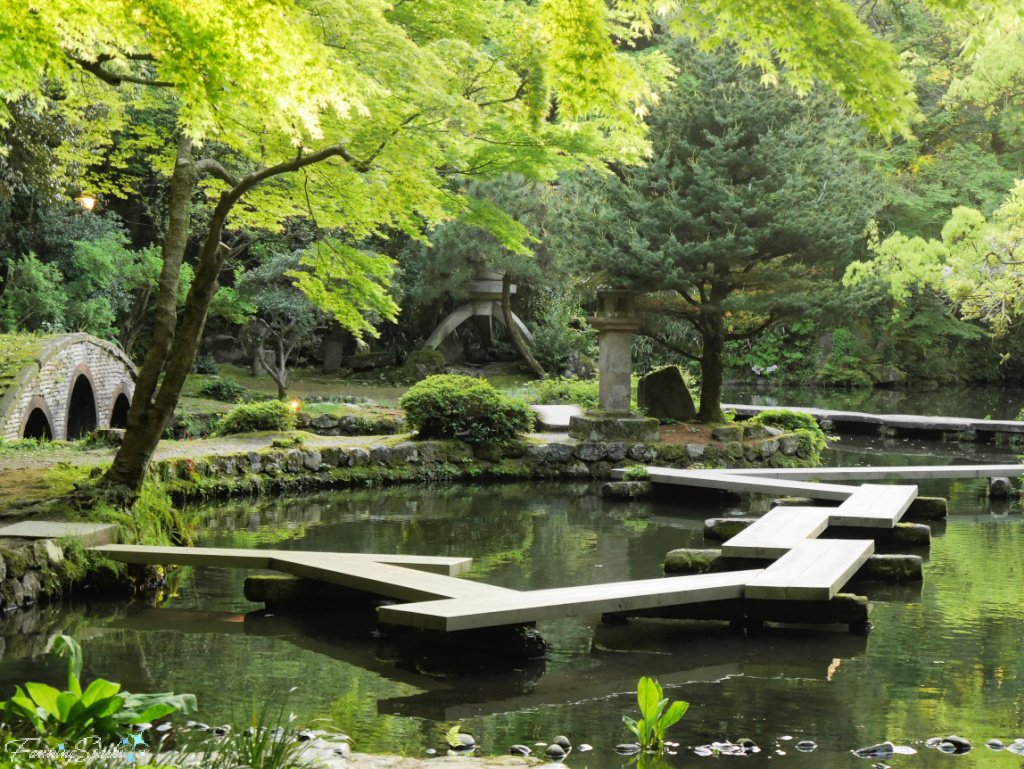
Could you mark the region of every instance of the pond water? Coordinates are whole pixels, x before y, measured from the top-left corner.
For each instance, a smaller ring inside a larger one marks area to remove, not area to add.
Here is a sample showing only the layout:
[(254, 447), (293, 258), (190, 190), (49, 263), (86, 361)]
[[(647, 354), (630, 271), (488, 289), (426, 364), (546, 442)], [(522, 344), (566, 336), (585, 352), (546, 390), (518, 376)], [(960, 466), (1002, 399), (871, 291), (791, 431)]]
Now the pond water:
[[(976, 742), (1024, 736), (1021, 580), (1024, 575), (1024, 530), (1019, 510), (989, 510), (981, 481), (934, 484), (928, 491), (952, 496), (951, 518), (936, 529), (925, 585), (906, 589), (870, 588), (876, 632), (865, 639), (838, 630), (772, 629), (743, 636), (715, 624), (640, 621), (624, 627), (603, 626), (597, 618), (573, 618), (539, 624), (553, 650), (547, 661), (487, 672), (452, 673), (406, 667), (388, 656), (369, 619), (322, 612), (320, 616), (267, 616), (242, 598), (242, 572), (196, 568), (160, 608), (109, 603), (64, 605), (45, 619), (83, 638), (87, 675), (120, 680), (128, 689), (191, 691), (199, 696), (201, 719), (213, 724), (245, 715), (254, 697), (279, 697), (296, 685), (287, 705), (303, 721), (326, 719), (356, 739), (356, 750), (423, 754), (453, 722), (460, 720), (486, 751), (503, 752), (510, 743), (548, 741), (558, 733), (597, 746), (592, 753), (569, 756), (568, 766), (619, 767), (626, 762), (608, 749), (627, 738), (620, 716), (633, 713), (635, 682), (640, 675), (656, 675), (672, 697), (690, 701), (690, 711), (670, 735), (683, 744), (672, 766), (699, 760), (685, 747), (727, 738), (751, 737), (764, 751), (747, 761), (807, 766), (859, 765), (847, 751), (886, 739), (912, 745), (932, 735), (958, 733)], [(676, 503), (611, 504), (602, 500), (593, 487), (533, 484), (471, 488), (405, 488), (319, 495), (306, 499), (212, 509), (203, 545), (470, 555), (478, 562), (472, 577), (519, 589), (654, 577), (668, 548), (701, 545), (701, 520), (723, 509)], [(11, 640), (0, 668), (0, 692), (25, 679), (59, 683), (61, 664), (47, 655), (22, 657)], [(905, 766), (930, 766), (957, 759), (958, 766), (979, 766), (991, 758), (984, 747), (955, 759), (928, 750), (895, 759)], [(802, 738), (816, 741), (819, 751), (805, 756), (791, 747)]]
[[(667, 735), (682, 745), (665, 760), (674, 768), (717, 760), (693, 755), (692, 746), (748, 736), (763, 749), (746, 764), (803, 767), (872, 766), (848, 751), (888, 739), (918, 749), (915, 755), (898, 755), (885, 763), (903, 767), (978, 767), (1021, 760), (1006, 753), (994, 756), (983, 745), (988, 739), (1024, 737), (1024, 523), (1019, 506), (989, 506), (982, 481), (928, 482), (921, 492), (950, 497), (950, 519), (936, 526), (924, 584), (904, 588), (862, 587), (873, 600), (874, 631), (868, 638), (851, 636), (842, 628), (772, 628), (743, 635), (717, 623), (635, 621), (626, 626), (605, 626), (596, 616), (543, 622), (538, 627), (553, 649), (546, 661), (483, 670), (409, 662), (394, 655), (367, 615), (331, 611), (273, 616), (242, 597), (243, 571), (198, 568), (185, 574), (170, 599), (158, 606), (77, 600), (7, 619), (0, 628), (7, 646), (0, 668), (0, 697), (28, 679), (61, 685), (64, 665), (45, 651), (48, 636), (70, 630), (83, 642), (86, 679), (98, 676), (122, 682), (128, 690), (194, 692), (200, 704), (199, 720), (212, 724), (244, 719), (255, 700), (280, 700), (294, 686), (286, 707), (303, 725), (330, 726), (353, 736), (355, 750), (423, 755), (429, 747), (443, 752), (441, 736), (454, 722), (475, 736), (484, 752), (503, 753), (514, 743), (548, 742), (559, 733), (596, 749), (568, 756), (567, 767), (617, 769), (630, 763), (610, 749), (628, 738), (621, 716), (636, 716), (635, 683), (641, 675), (657, 676), (671, 698), (689, 701), (691, 710)], [(702, 546), (702, 520), (742, 509), (695, 502), (682, 491), (677, 499), (627, 504), (603, 501), (595, 484), (518, 484), (468, 487), (422, 486), (316, 494), (310, 497), (210, 507), (200, 544), (216, 546), (473, 556), (476, 566), (470, 577), (517, 590), (655, 577), (669, 548)], [(841, 440), (826, 464), (969, 462), (941, 444), (863, 441), (857, 445)], [(920, 744), (927, 737), (956, 733), (972, 740), (977, 748), (966, 756), (945, 756)], [(794, 750), (801, 739), (820, 745), (813, 754)]]

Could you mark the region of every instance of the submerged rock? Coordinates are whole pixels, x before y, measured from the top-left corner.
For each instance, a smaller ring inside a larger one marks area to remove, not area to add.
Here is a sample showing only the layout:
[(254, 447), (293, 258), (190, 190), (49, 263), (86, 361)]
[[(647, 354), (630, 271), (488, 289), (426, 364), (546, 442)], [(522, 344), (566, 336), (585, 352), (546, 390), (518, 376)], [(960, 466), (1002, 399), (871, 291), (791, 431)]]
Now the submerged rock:
[(583, 743), (577, 746), (577, 750), (580, 752), (587, 752), (593, 750), (592, 746), (586, 743)]
[(796, 750), (807, 753), (812, 752), (818, 748), (817, 744), (812, 741), (807, 740), (798, 742), (795, 746)]
[[(969, 752), (973, 749), (973, 745), (966, 739), (955, 735), (950, 735), (939, 744), (938, 749), (943, 752), (959, 754), (963, 754)], [(949, 749), (945, 746), (951, 746), (952, 749)]]
[(991, 739), (986, 743), (986, 747), (994, 751), (1000, 751), (1004, 749), (1005, 745), (1000, 740), (996, 739)]
[(890, 742), (887, 741), (879, 744), (851, 751), (855, 756), (862, 758), (891, 758), (895, 753), (895, 746)]
[(545, 753), (550, 760), (554, 762), (559, 762), (565, 759), (567, 753), (559, 744), (550, 744), (545, 749)]
[(567, 737), (561, 735), (557, 736), (553, 739), (551, 744), (556, 745), (562, 748), (567, 755), (572, 750), (572, 746), (570, 742)]
[[(760, 749), (754, 741), (748, 738), (739, 738), (735, 744), (742, 748), (745, 753), (759, 753)], [(782, 738), (785, 739), (792, 739), (790, 738)]]
[(509, 751), (510, 755), (521, 756), (526, 756), (531, 755), (532, 751), (527, 745), (517, 744), (510, 747)]
[(629, 744), (620, 744), (615, 746), (615, 751), (621, 755), (631, 756), (640, 753), (640, 746), (636, 743), (631, 743)]
[(452, 747), (458, 751), (465, 751), (474, 749), (476, 746), (475, 739), (471, 734), (461, 733), (457, 734), (455, 739), (457, 744)]

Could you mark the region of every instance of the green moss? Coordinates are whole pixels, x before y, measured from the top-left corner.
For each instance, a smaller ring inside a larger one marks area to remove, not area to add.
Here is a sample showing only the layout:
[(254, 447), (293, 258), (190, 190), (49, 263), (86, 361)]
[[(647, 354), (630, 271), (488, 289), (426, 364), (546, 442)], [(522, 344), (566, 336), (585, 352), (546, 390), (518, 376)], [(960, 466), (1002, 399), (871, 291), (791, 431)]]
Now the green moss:
[(57, 337), (53, 335), (46, 336), (29, 334), (7, 334), (0, 336), (0, 396), (4, 393), (24, 367), (34, 361), (39, 355), (47, 342)]

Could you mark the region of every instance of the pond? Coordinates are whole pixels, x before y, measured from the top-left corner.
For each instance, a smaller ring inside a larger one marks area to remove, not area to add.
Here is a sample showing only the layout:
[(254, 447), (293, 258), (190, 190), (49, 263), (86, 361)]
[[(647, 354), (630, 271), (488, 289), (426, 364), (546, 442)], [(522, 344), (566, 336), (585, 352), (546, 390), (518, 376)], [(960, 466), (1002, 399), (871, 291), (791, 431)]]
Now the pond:
[[(610, 749), (628, 738), (621, 716), (635, 714), (635, 683), (642, 674), (658, 677), (670, 697), (691, 702), (690, 710), (668, 737), (682, 744), (668, 765), (679, 768), (717, 759), (696, 757), (690, 748), (717, 740), (751, 738), (763, 749), (746, 763), (800, 767), (871, 766), (848, 751), (888, 739), (920, 750), (887, 762), (901, 766), (987, 766), (994, 760), (982, 743), (1024, 737), (1024, 604), (1024, 523), (1018, 506), (989, 507), (982, 481), (931, 482), (921, 492), (951, 497), (949, 521), (936, 525), (924, 584), (901, 589), (868, 586), (876, 629), (868, 638), (851, 636), (842, 628), (772, 628), (743, 635), (716, 623), (635, 621), (626, 626), (606, 626), (596, 616), (543, 622), (538, 627), (553, 648), (546, 661), (484, 670), (414, 663), (395, 656), (368, 616), (331, 611), (276, 617), (242, 597), (243, 571), (196, 569), (184, 575), (173, 596), (158, 607), (80, 600), (8, 617), (1, 629), (8, 649), (0, 665), (0, 697), (28, 679), (62, 684), (63, 664), (45, 651), (48, 636), (69, 629), (84, 643), (85, 676), (121, 681), (128, 690), (194, 692), (200, 705), (199, 719), (211, 724), (244, 719), (255, 701), (280, 700), (294, 686), (286, 705), (302, 725), (331, 726), (352, 736), (356, 751), (424, 755), (454, 722), (476, 737), (484, 752), (504, 753), (514, 743), (548, 742), (559, 733), (596, 749), (571, 755), (567, 767), (617, 769), (629, 763)], [(701, 546), (703, 518), (741, 509), (674, 500), (626, 504), (603, 501), (596, 485), (525, 484), (471, 487), (420, 486), (317, 494), (307, 497), (208, 508), (201, 545), (472, 556), (476, 565), (471, 578), (520, 590), (655, 577), (669, 548)], [(924, 454), (909, 458), (897, 448), (869, 442), (825, 462), (955, 461), (948, 447), (915, 445)], [(949, 757), (918, 744), (928, 737), (957, 733), (978, 746), (967, 756)], [(793, 749), (800, 739), (817, 742), (817, 751), (806, 755)]]

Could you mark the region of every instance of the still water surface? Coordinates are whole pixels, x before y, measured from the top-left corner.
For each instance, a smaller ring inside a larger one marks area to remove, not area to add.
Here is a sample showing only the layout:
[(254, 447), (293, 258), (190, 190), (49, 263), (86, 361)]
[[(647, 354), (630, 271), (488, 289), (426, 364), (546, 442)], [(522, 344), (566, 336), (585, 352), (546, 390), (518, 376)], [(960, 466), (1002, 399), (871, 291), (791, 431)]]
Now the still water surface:
[[(1024, 525), (1019, 506), (989, 507), (982, 481), (929, 483), (921, 492), (951, 497), (951, 518), (935, 527), (925, 584), (899, 589), (868, 585), (859, 590), (873, 598), (874, 633), (864, 639), (836, 629), (769, 629), (744, 636), (717, 624), (648, 621), (610, 628), (594, 617), (543, 622), (538, 628), (554, 648), (547, 661), (483, 670), (410, 662), (396, 657), (370, 618), (332, 611), (273, 617), (242, 597), (243, 571), (197, 569), (185, 575), (175, 595), (158, 608), (78, 601), (39, 614), (37, 634), (19, 634), (13, 617), (2, 629), (8, 650), (0, 666), (0, 697), (27, 679), (62, 684), (62, 664), (43, 651), (47, 633), (70, 630), (84, 642), (86, 676), (120, 680), (128, 690), (195, 692), (201, 707), (199, 719), (211, 724), (244, 717), (255, 698), (278, 697), (295, 686), (287, 705), (303, 724), (322, 719), (355, 738), (355, 750), (424, 754), (456, 720), (487, 752), (502, 753), (513, 743), (549, 742), (557, 733), (595, 746), (594, 752), (571, 754), (567, 767), (617, 769), (628, 764), (610, 749), (628, 738), (620, 717), (635, 714), (635, 680), (653, 674), (669, 695), (692, 703), (687, 715), (668, 735), (682, 745), (667, 761), (674, 768), (727, 759), (697, 758), (687, 746), (749, 736), (763, 749), (745, 764), (802, 767), (872, 766), (848, 751), (887, 739), (920, 749), (916, 755), (895, 757), (885, 763), (905, 767), (1020, 765), (1020, 757), (992, 753), (982, 744), (994, 736), (1007, 742), (1024, 735)], [(626, 504), (606, 502), (591, 485), (524, 484), (474, 487), (413, 487), (318, 494), (307, 498), (227, 505), (208, 510), (203, 545), (473, 556), (477, 565), (471, 577), (518, 590), (655, 577), (669, 548), (702, 546), (702, 519), (740, 510), (688, 501), (684, 492), (675, 500)], [(961, 462), (942, 444), (886, 445), (868, 442), (830, 455), (827, 464)], [(957, 733), (978, 746), (967, 756), (946, 756), (918, 744), (929, 736)], [(809, 755), (793, 749), (798, 740), (813, 740), (821, 747)]]

